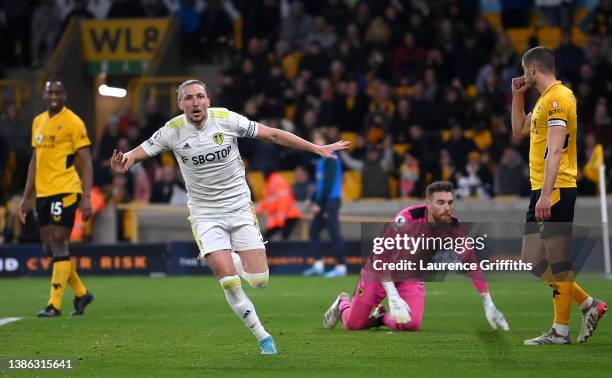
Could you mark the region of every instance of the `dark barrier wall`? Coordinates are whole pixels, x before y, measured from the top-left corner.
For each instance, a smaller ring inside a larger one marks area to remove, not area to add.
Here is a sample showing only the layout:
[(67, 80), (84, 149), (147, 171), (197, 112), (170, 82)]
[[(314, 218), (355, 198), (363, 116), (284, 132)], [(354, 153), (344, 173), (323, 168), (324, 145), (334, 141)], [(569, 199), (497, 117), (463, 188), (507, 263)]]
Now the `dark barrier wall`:
[[(71, 258), (76, 262), (79, 273), (107, 275), (112, 274), (149, 274), (157, 272), (167, 272), (167, 244), (130, 244), (98, 245), (76, 244), (71, 246)], [(38, 275), (49, 276), (51, 269), (51, 260), (43, 253), (41, 245), (34, 244), (28, 245), (6, 246), (0, 247), (0, 277), (5, 277), (31, 275)]]
[[(198, 252), (196, 244), (191, 242), (175, 242), (171, 243), (94, 245), (76, 244), (71, 246), (71, 255), (81, 274), (112, 275), (148, 275), (154, 273), (161, 273), (175, 275), (195, 274), (194, 275), (211, 274), (210, 270), (203, 261), (197, 260)], [(49, 276), (51, 269), (51, 260), (45, 256), (39, 243), (27, 245), (6, 245), (0, 247), (0, 277), (31, 276)], [(271, 274), (299, 274), (313, 262), (312, 244), (308, 242), (294, 241), (283, 242), (279, 241), (266, 244)], [(601, 244), (598, 239), (574, 240), (573, 248), (576, 265), (582, 271), (603, 272), (603, 255), (597, 245)], [(361, 259), (360, 254), (361, 247), (359, 241), (350, 241), (345, 244), (347, 253), (346, 262), (349, 273), (359, 273)], [(520, 239), (504, 244), (510, 247), (506, 258), (518, 259), (520, 255)], [(323, 243), (324, 256), (333, 256), (331, 245)], [(326, 257), (326, 263), (330, 269), (335, 263), (334, 257)], [(491, 244), (495, 246), (495, 240), (490, 240)], [(586, 251), (595, 251), (587, 254)]]

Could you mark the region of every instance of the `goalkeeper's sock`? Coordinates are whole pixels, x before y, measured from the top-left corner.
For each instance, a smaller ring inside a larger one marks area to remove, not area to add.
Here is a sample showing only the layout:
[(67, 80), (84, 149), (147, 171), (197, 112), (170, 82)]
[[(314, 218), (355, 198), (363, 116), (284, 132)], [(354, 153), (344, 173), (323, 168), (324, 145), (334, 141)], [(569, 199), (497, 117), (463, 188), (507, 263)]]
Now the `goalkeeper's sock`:
[(85, 286), (79, 276), (76, 270), (76, 264), (73, 262), (71, 262), (71, 268), (70, 275), (68, 281), (72, 288), (76, 297), (82, 297), (87, 294), (87, 290)]
[(251, 331), (258, 341), (260, 341), (270, 336), (263, 327), (257, 315), (253, 304), (244, 292), (241, 286), (241, 281), (238, 275), (222, 277), (219, 281), (225, 293), (229, 305), (237, 316), (238, 316)]
[[(573, 295), (573, 299), (576, 304), (582, 309), (587, 308), (592, 302), (592, 297), (590, 297), (588, 293), (587, 293), (574, 281)], [(582, 305), (586, 302), (584, 306)], [(590, 303), (589, 301), (590, 298)]]
[(61, 309), (63, 294), (69, 278), (71, 269), (71, 262), (68, 256), (65, 257), (53, 258), (53, 269), (51, 281), (50, 298), (48, 305), (52, 305), (56, 309), (60, 310)]

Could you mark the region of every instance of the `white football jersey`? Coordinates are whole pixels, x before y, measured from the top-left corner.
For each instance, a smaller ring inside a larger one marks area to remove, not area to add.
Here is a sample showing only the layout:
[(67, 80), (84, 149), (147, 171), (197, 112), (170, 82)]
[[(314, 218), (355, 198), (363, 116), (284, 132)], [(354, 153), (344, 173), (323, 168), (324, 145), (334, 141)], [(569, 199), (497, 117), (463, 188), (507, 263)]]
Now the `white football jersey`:
[(150, 157), (165, 151), (173, 151), (183, 176), (188, 194), (188, 206), (192, 211), (207, 210), (230, 212), (248, 204), (251, 200), (251, 194), (246, 182), (244, 165), (238, 150), (238, 137), (255, 138), (258, 131), (257, 123), (241, 115), (224, 108), (208, 108), (208, 117), (201, 131), (191, 124), (184, 114), (171, 119), (148, 140), (140, 145)]

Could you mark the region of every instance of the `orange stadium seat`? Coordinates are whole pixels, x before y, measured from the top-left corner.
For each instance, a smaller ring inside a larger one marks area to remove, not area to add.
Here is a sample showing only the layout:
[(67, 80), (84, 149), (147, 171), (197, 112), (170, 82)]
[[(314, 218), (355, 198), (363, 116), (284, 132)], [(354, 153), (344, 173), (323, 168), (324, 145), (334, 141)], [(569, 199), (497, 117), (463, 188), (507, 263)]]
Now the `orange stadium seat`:
[(362, 189), (361, 184), (361, 172), (355, 171), (346, 171), (343, 175), (343, 186), (342, 201), (352, 201), (360, 198)]
[(349, 149), (347, 150), (352, 151), (355, 147), (355, 143), (357, 138), (357, 134), (354, 132), (344, 132), (340, 133), (340, 139), (343, 140), (348, 141), (350, 142)]
[(295, 182), (294, 172), (289, 170), (287, 171), (280, 171), (276, 172), (278, 173), (287, 181), (289, 185), (293, 185)]
[(263, 197), (263, 189), (265, 182), (264, 176), (262, 172), (258, 171), (251, 171), (247, 173), (247, 179), (252, 191), (254, 197), (256, 201), (260, 201)]

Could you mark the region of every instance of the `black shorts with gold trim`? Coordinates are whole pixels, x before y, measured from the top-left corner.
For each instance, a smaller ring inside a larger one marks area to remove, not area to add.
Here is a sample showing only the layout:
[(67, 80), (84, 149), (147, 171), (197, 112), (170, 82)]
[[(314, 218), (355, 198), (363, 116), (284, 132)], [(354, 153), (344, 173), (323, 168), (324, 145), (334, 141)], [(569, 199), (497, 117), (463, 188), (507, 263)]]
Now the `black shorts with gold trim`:
[(535, 215), (535, 208), (541, 194), (541, 190), (535, 190), (531, 191), (529, 208), (526, 214), (526, 221), (524, 230), (524, 234), (540, 233), (541, 238), (545, 238), (558, 235), (571, 235), (572, 231), (572, 225), (574, 218), (574, 209), (577, 196), (577, 188), (555, 188), (552, 193), (551, 200), (552, 198), (551, 216), (549, 220), (545, 222), (537, 222)]
[(76, 209), (78, 208), (81, 195), (78, 193), (69, 193), (43, 197), (38, 197), (36, 200), (36, 210), (38, 223), (41, 227), (49, 224), (69, 227), (72, 228), (74, 224)]

